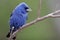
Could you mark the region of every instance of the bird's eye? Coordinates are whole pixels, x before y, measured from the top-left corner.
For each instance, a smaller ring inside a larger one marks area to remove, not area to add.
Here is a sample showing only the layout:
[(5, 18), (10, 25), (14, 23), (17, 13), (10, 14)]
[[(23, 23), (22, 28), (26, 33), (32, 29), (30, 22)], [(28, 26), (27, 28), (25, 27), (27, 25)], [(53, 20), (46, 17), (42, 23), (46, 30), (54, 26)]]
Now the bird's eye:
[(25, 10), (30, 9), (27, 7), (25, 7)]
[(29, 12), (26, 10), (30, 8), (26, 7), (25, 7), (26, 12)]

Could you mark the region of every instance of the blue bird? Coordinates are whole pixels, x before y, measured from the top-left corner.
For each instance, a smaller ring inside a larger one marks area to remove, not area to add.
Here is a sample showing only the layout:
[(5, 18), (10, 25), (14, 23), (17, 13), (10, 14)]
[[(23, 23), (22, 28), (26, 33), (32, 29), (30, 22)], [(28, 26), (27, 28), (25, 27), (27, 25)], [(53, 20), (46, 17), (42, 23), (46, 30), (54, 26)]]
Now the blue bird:
[[(18, 5), (16, 7), (12, 12), (10, 16), (9, 24), (10, 26), (10, 31), (7, 35), (7, 38), (11, 37), (10, 36), (11, 31), (14, 33), (16, 31), (25, 24), (27, 19), (28, 19), (28, 12), (31, 11), (32, 11), (30, 7), (24, 2), (23, 2)], [(15, 39), (17, 37), (12, 38)], [(12, 29), (13, 27), (13, 31)]]

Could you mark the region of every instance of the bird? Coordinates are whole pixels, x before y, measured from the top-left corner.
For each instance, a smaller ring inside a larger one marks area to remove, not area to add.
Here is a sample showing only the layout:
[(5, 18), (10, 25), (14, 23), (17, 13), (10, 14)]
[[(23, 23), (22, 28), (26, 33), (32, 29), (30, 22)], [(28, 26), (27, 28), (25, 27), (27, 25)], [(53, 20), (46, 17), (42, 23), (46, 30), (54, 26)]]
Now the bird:
[[(28, 18), (28, 12), (33, 10), (24, 2), (21, 3), (19, 3), (12, 12), (10, 16), (9, 23), (10, 27), (9, 31), (10, 30), (7, 35), (6, 37), (9, 38), (12, 31), (12, 34), (25, 24), (26, 24), (26, 22)], [(16, 38), (16, 36), (11, 39), (15, 40)]]

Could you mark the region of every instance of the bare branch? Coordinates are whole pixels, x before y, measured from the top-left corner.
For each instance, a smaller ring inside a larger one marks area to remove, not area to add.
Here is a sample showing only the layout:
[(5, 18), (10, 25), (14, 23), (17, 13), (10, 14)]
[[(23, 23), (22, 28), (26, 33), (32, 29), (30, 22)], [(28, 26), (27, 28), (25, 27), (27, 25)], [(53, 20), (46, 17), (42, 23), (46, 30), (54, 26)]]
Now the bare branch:
[(42, 0), (39, 0), (38, 11), (37, 15), (39, 19), (41, 11)]
[(54, 18), (55, 17), (60, 17), (60, 15), (53, 15), (60, 12), (60, 10), (58, 10), (54, 12), (44, 16), (39, 18), (37, 18), (29, 23), (26, 24), (21, 27), (19, 28), (21, 29), (19, 29), (13, 33), (10, 37), (11, 37), (16, 34), (16, 33), (22, 29), (30, 26), (38, 22), (50, 17)]

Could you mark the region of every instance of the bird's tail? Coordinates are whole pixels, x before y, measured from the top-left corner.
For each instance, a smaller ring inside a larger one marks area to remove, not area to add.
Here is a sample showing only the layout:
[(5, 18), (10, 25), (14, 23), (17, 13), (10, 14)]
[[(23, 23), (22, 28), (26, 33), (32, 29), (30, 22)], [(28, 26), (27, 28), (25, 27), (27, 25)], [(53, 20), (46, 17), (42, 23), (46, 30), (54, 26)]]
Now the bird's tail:
[(8, 38), (10, 37), (10, 32), (7, 32), (9, 33), (5, 36)]
[(14, 27), (12, 27), (10, 32), (7, 32), (9, 33), (5, 36), (8, 38), (11, 37), (9, 36), (13, 34)]
[[(6, 36), (7, 38), (11, 38), (9, 37), (13, 34), (14, 30), (13, 32), (14, 28), (13, 26), (10, 33), (9, 31), (8, 34)], [(16, 39), (16, 36), (14, 36), (13, 39)]]

